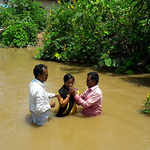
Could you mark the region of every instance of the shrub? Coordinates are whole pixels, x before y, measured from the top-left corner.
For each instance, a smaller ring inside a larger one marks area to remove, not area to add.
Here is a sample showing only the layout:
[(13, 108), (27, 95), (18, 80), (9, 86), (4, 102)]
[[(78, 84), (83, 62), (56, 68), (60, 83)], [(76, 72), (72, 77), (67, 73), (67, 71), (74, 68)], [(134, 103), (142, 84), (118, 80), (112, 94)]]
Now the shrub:
[(34, 21), (37, 25), (37, 27), (39, 30), (43, 30), (47, 24), (47, 10), (42, 8), (40, 8), (40, 3), (36, 2), (33, 0), (12, 0), (10, 1), (10, 5), (15, 11), (13, 13), (14, 15), (23, 14), (27, 12), (28, 12), (28, 14)]
[(150, 95), (148, 94), (146, 98), (147, 99), (143, 101), (145, 106), (145, 108), (146, 109), (142, 110), (142, 112), (147, 114), (150, 113)]
[[(83, 3), (79, 2), (79, 5), (70, 3), (66, 3), (62, 5), (58, 8), (54, 6), (53, 5), (53, 10), (50, 10), (50, 12), (49, 25), (45, 31), (44, 40), (44, 51), (43, 49), (39, 49), (41, 56), (38, 53), (38, 58), (45, 59), (55, 59), (65, 61), (72, 61), (73, 59), (80, 60), (85, 60), (91, 63), (97, 63), (97, 59), (101, 56), (102, 56), (103, 51), (101, 48), (101, 47), (100, 43), (104, 43), (106, 41), (103, 41), (103, 36), (107, 35), (108, 33), (102, 25), (101, 22), (101, 18), (99, 14), (103, 6), (101, 2), (82, 1), (82, 2)], [(104, 57), (105, 61), (108, 59), (109, 55), (106, 50), (104, 50), (107, 54), (107, 58)]]
[(2, 44), (14, 47), (26, 47), (28, 45), (35, 45), (37, 41), (37, 28), (35, 28), (35, 25), (31, 22), (18, 22), (20, 21), (16, 22), (12, 25), (9, 25), (6, 30), (2, 33)]
[(35, 45), (37, 41), (37, 32), (42, 31), (45, 27), (47, 24), (47, 10), (43, 9), (39, 7), (40, 3), (34, 1), (26, 0), (10, 0), (9, 8), (7, 10), (3, 8), (2, 10), (1, 8), (0, 19), (0, 27), (5, 29), (5, 30), (1, 36), (1, 43), (7, 46), (20, 47), (24, 47), (28, 45)]
[(54, 6), (50, 12), (49, 25), (45, 31), (43, 48), (38, 48), (39, 52), (36, 58), (43, 59), (50, 59), (65, 61), (71, 61), (74, 59), (79, 61), (83, 60), (88, 63), (92, 64), (95, 68), (101, 68), (104, 66), (111, 67), (115, 67), (117, 73), (121, 73), (132, 74), (135, 72), (149, 72), (150, 42), (150, 28), (149, 13), (144, 13), (144, 17), (139, 13), (139, 9), (133, 6), (137, 6), (137, 2), (133, 2), (124, 0), (123, 1), (109, 0), (79, 0), (76, 2), (72, 1), (67, 3), (60, 3), (60, 7), (58, 8)]

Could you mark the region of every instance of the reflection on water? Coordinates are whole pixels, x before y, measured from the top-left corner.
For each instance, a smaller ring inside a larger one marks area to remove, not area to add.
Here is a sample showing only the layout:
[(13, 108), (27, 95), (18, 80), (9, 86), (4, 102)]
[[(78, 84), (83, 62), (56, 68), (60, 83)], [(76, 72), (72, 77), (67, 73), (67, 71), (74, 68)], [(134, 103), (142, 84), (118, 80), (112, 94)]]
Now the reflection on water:
[(32, 58), (35, 48), (31, 49), (20, 49), (0, 48), (0, 103), (0, 148), (2, 150), (32, 150), (36, 149), (53, 150), (61, 149), (62, 150), (70, 149), (75, 150), (81, 150), (85, 149), (90, 150), (100, 150), (98, 149), (107, 150), (128, 150), (133, 149), (142, 150), (146, 150), (150, 149), (150, 116), (138, 113), (143, 106), (142, 100), (144, 100), (149, 91), (150, 74), (126, 76), (119, 75), (115, 75), (111, 73), (103, 72), (98, 72), (100, 79), (99, 85), (103, 92), (103, 107), (102, 105), (103, 112), (101, 116), (93, 117), (84, 117), (80, 114), (82, 108), (78, 106), (78, 112), (74, 115), (61, 118), (54, 117), (58, 105), (57, 98), (52, 99), (56, 102), (56, 108), (51, 109), (51, 114), (48, 123), (41, 127), (36, 126), (32, 124), (31, 118), (28, 106), (28, 86), (31, 80), (34, 78), (32, 73), (33, 69), (36, 64), (43, 63), (48, 66), (49, 73), (49, 77), (45, 85), (47, 91), (56, 93), (63, 83), (63, 76), (67, 73), (73, 74), (75, 78), (75, 86), (79, 89), (82, 94), (86, 89), (86, 84), (85, 82), (87, 73), (94, 70), (87, 67), (65, 63), (36, 60)]
[(149, 75), (142, 76), (136, 75), (138, 76), (134, 75), (136, 76), (129, 76), (123, 79), (125, 80), (125, 81), (133, 83), (140, 87), (141, 86), (145, 86), (150, 87), (150, 75), (148, 74)]

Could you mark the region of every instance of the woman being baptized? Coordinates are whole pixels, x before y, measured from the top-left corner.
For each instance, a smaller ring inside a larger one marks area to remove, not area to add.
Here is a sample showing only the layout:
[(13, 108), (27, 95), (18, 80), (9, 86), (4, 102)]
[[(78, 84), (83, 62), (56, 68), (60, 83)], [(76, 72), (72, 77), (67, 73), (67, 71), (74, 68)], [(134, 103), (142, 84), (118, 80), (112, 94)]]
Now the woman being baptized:
[[(57, 96), (59, 103), (59, 105), (58, 110), (56, 115), (57, 117), (61, 117), (65, 116), (69, 114), (75, 114), (73, 113), (77, 112), (77, 110), (76, 103), (75, 103), (73, 95), (71, 95), (71, 93), (69, 91), (69, 87), (73, 87), (74, 79), (74, 77), (70, 74), (66, 74), (63, 79), (64, 81), (64, 85), (59, 89), (58, 94), (58, 98)], [(75, 89), (78, 94), (79, 92), (77, 88), (73, 88)]]

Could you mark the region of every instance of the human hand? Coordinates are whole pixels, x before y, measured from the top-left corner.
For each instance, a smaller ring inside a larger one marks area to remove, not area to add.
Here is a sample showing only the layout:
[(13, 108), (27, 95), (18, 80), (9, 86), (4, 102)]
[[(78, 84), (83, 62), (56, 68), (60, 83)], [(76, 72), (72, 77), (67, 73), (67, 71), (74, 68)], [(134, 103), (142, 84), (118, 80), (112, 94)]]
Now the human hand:
[(51, 101), (50, 100), (50, 104), (51, 108), (55, 107), (55, 102)]
[(55, 97), (58, 97), (59, 95), (60, 94), (55, 94)]
[(69, 92), (74, 96), (75, 96), (77, 92), (76, 91), (73, 87), (69, 87)]

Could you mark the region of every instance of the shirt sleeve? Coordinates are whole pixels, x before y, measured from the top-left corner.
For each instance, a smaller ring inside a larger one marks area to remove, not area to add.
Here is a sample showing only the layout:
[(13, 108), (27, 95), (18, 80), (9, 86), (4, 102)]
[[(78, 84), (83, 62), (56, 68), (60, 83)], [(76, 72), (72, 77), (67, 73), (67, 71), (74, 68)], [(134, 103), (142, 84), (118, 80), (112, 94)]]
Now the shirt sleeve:
[(50, 105), (51, 104), (45, 105), (44, 102), (44, 96), (42, 92), (37, 92), (35, 97), (36, 101), (36, 111), (40, 113), (43, 113), (47, 110), (51, 108)]
[(47, 91), (47, 95), (49, 99), (54, 98), (55, 97), (55, 93), (48, 93)]
[(84, 108), (90, 107), (91, 106), (95, 104), (96, 102), (97, 104), (97, 102), (100, 98), (101, 97), (99, 93), (93, 93), (95, 94), (91, 95), (92, 96), (86, 99), (88, 100), (84, 100), (84, 95), (83, 93), (80, 97), (77, 93), (75, 96), (75, 98), (78, 104), (82, 106)]

